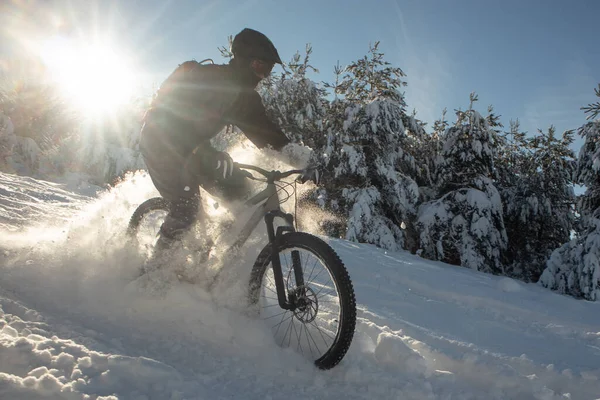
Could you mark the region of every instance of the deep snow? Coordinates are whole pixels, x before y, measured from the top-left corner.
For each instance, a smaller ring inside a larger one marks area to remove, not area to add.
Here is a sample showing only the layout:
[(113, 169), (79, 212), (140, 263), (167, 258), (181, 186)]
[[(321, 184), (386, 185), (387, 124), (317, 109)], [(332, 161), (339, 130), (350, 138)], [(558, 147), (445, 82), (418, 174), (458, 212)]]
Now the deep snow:
[(0, 173), (0, 399), (280, 399), (600, 399), (600, 304), (564, 297), (541, 287), (418, 258), (405, 252), (387, 252), (377, 248), (336, 239), (328, 239), (344, 261), (353, 279), (359, 312), (354, 342), (343, 362), (331, 371), (321, 371), (293, 351), (276, 347), (267, 326), (245, 310), (243, 299), (249, 271), (265, 236), (249, 244), (240, 259), (228, 266), (227, 281), (209, 294), (203, 286), (174, 282), (159, 292), (142, 289), (131, 283), (144, 259), (143, 254), (123, 240), (127, 220), (137, 205), (155, 194), (148, 177), (140, 173), (109, 191), (69, 182), (58, 184)]

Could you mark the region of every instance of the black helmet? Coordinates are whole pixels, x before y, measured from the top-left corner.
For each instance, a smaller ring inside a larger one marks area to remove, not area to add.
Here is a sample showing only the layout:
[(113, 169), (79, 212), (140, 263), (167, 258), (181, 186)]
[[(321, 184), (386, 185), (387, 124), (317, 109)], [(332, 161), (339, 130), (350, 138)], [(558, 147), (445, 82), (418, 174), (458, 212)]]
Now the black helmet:
[(253, 29), (246, 28), (239, 32), (235, 37), (232, 43), (231, 50), (235, 57), (251, 59), (257, 59), (275, 64), (277, 63), (282, 64), (282, 62), (274, 45), (265, 35)]

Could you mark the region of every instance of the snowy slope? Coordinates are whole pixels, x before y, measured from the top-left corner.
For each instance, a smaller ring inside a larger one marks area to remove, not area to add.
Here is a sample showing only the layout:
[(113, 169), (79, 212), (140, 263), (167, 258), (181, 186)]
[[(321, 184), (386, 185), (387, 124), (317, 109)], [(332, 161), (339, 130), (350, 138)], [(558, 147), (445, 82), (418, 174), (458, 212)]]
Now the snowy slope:
[(122, 235), (132, 209), (155, 192), (144, 174), (130, 178), (113, 190), (88, 198), (92, 190), (0, 174), (0, 399), (348, 399), (600, 399), (600, 305), (561, 296), (539, 287), (422, 259), (403, 252), (386, 252), (371, 246), (329, 239), (346, 264), (355, 284), (359, 312), (357, 330), (350, 352), (338, 367), (326, 372), (315, 369), (312, 364), (293, 352), (275, 346), (266, 325), (245, 312), (243, 297), (250, 267), (262, 243), (252, 243), (239, 263), (232, 265), (227, 285), (209, 294), (199, 285), (175, 283), (159, 294), (138, 289), (130, 283), (144, 258), (127, 244)]

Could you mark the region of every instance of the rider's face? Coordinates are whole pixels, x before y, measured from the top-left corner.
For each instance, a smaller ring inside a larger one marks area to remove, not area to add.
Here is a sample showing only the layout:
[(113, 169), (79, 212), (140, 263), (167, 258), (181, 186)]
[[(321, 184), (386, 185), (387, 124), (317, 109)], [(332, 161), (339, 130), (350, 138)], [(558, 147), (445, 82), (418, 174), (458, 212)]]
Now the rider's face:
[(250, 66), (255, 75), (261, 79), (263, 79), (269, 76), (274, 66), (274, 64), (269, 62), (267, 62), (260, 60), (252, 60), (250, 64)]

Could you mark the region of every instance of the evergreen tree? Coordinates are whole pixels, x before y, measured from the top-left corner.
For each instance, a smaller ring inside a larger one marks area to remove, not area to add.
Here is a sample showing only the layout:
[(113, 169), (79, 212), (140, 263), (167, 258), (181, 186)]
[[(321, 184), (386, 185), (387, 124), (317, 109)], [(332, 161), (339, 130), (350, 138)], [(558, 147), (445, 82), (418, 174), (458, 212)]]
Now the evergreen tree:
[(323, 122), (326, 111), (325, 89), (321, 88), (306, 76), (308, 71), (319, 72), (309, 64), (312, 47), (307, 44), (304, 58), (297, 52), (287, 66), (289, 70), (277, 76), (270, 77), (266, 82), (262, 84), (260, 92), (265, 106), (270, 116), (282, 129), (291, 140), (297, 143), (302, 143), (314, 149), (325, 147), (326, 137), (323, 131)]
[(552, 251), (569, 240), (570, 233), (573, 227), (574, 217), (573, 211), (574, 197), (572, 181), (574, 162), (574, 155), (569, 147), (573, 141), (573, 131), (565, 131), (561, 139), (556, 137), (554, 127), (550, 127), (547, 133), (540, 131), (535, 137), (527, 139), (520, 137), (522, 145), (530, 152), (526, 155), (520, 155), (518, 165), (519, 171), (510, 181), (511, 186), (504, 186), (502, 192), (505, 211), (504, 217), (509, 240), (509, 246), (506, 253), (507, 274), (529, 282), (536, 282), (541, 274)]
[(447, 130), (444, 137), (444, 143), (442, 153), (444, 167), (440, 171), (441, 176), (438, 177), (441, 187), (441, 191), (445, 193), (453, 189), (471, 185), (480, 175), (491, 179), (494, 175), (494, 150), (497, 145), (498, 137), (486, 119), (473, 109), (473, 104), (479, 99), (474, 92), (470, 96), (471, 105), (467, 111), (456, 110), (457, 120), (454, 126)]
[(442, 116), (434, 122), (432, 134), (424, 136), (420, 143), (421, 153), (420, 163), (423, 167), (424, 171), (419, 181), (420, 185), (426, 187), (424, 201), (432, 200), (435, 194), (435, 190), (439, 185), (438, 177), (441, 176), (440, 170), (443, 164), (443, 138), (449, 125), (446, 116), (447, 110), (444, 108), (442, 112)]
[(502, 190), (514, 187), (523, 175), (523, 168), (530, 164), (529, 158), (531, 153), (526, 142), (526, 132), (521, 131), (519, 119), (515, 121), (510, 120), (510, 128), (508, 132), (499, 133), (495, 162), (497, 184)]
[[(594, 119), (599, 116), (600, 116), (600, 101), (595, 102), (597, 103), (591, 103), (581, 108), (584, 112), (589, 114), (586, 118), (586, 119), (590, 120)], [(598, 84), (598, 88), (595, 89), (595, 92), (596, 96), (600, 98), (600, 84)]]
[(362, 58), (350, 64), (346, 69), (346, 73), (341, 81), (335, 89), (336, 94), (341, 94), (349, 103), (356, 104), (367, 104), (374, 100), (381, 99), (388, 99), (397, 103), (404, 113), (406, 105), (403, 94), (397, 90), (406, 85), (402, 78), (406, 76), (400, 68), (391, 66), (389, 62), (384, 59), (384, 53), (379, 50), (379, 40), (369, 47), (369, 53)]
[[(600, 299), (600, 120), (592, 120), (579, 128), (579, 134), (586, 139), (580, 151), (575, 176), (577, 182), (587, 187), (586, 191), (579, 204), (579, 209), (582, 214), (582, 220), (585, 230), (578, 236), (554, 251), (539, 281), (541, 285), (565, 294), (594, 301)], [(600, 103), (595, 103), (582, 108), (588, 114), (588, 120), (600, 116)], [(600, 98), (600, 84), (595, 94)]]
[(60, 88), (48, 81), (47, 72), (41, 63), (35, 59), (9, 60), (7, 68), (0, 75), (0, 110), (12, 120), (15, 136), (31, 138), (43, 151), (59, 144), (64, 139), (72, 135), (76, 130), (78, 122), (77, 116), (61, 96)]
[(517, 263), (526, 264), (531, 263), (529, 242), (525, 238), (523, 231), (527, 224), (527, 218), (529, 214), (529, 192), (529, 166), (533, 165), (531, 153), (526, 137), (526, 132), (521, 132), (519, 120), (514, 121), (510, 120), (510, 130), (501, 134), (499, 138), (495, 162), (497, 177), (496, 185), (501, 195), (503, 210), (503, 217), (507, 234), (508, 244), (502, 260), (507, 274), (514, 277), (523, 277), (519, 266), (513, 264)]
[(439, 148), (439, 141), (435, 141), (435, 136), (427, 133), (425, 129), (427, 125), (416, 117), (416, 113), (414, 110), (412, 115), (402, 114), (402, 122), (405, 129), (405, 137), (402, 138), (401, 156), (396, 167), (405, 174), (410, 176), (416, 181), (419, 186), (424, 186), (431, 185), (431, 170), (430, 165), (433, 151), (434, 153), (437, 145)]
[(49, 78), (44, 65), (34, 57), (22, 57), (24, 58), (7, 60), (0, 72), (0, 111), (12, 121), (14, 137), (10, 160), (5, 157), (4, 169), (13, 172), (37, 176), (43, 178), (64, 173), (64, 168), (73, 158), (74, 152), (68, 151), (55, 158), (57, 151), (67, 143), (71, 143), (78, 132), (79, 119), (68, 103), (64, 101), (61, 91)]
[(570, 130), (564, 132), (560, 138), (555, 136), (555, 130), (552, 125), (546, 134), (540, 130), (538, 135), (528, 140), (532, 141), (533, 155), (533, 161), (537, 171), (536, 180), (533, 184), (539, 187), (539, 192), (544, 195), (552, 210), (553, 221), (542, 229), (543, 233), (542, 240), (547, 242), (548, 248), (555, 248), (567, 241), (573, 228), (574, 216), (573, 212), (575, 199), (573, 187), (573, 177), (576, 167), (575, 155), (571, 148), (574, 138), (574, 132)]
[[(600, 147), (599, 120), (591, 121), (579, 128), (579, 135), (585, 138), (585, 143), (580, 151), (575, 176), (575, 181), (581, 185), (586, 186), (586, 191), (580, 199), (578, 206), (578, 210), (582, 216), (583, 227), (585, 226), (589, 218), (595, 218), (594, 214), (600, 206), (600, 164)], [(600, 101), (581, 108), (587, 115), (586, 119), (590, 120), (600, 116)], [(596, 96), (600, 99), (600, 83), (595, 91)]]
[(444, 133), (440, 173), (437, 178), (439, 183), (437, 199), (423, 204), (419, 207), (418, 224), (420, 235), (420, 253), (426, 257), (486, 272), (502, 273), (501, 252), (505, 249), (507, 240), (502, 215), (502, 207), (499, 193), (492, 181), (494, 170), (494, 152), (497, 141), (496, 133), (488, 121), (473, 109), (473, 103), (478, 100), (476, 94), (471, 94), (471, 105), (467, 111), (457, 111), (457, 123)]
[(414, 219), (418, 197), (418, 188), (409, 171), (401, 169), (403, 165), (415, 165), (414, 157), (405, 150), (409, 138), (403, 121), (406, 121), (404, 96), (397, 90), (405, 84), (401, 78), (405, 76), (400, 68), (393, 67), (383, 58), (384, 54), (378, 50), (378, 42), (370, 47), (368, 55), (352, 63), (343, 71), (338, 65), (335, 70), (337, 79), (335, 84), (326, 86), (332, 88), (336, 97), (328, 108), (327, 143), (323, 151), (329, 172), (325, 177), (325, 186), (321, 194), (324, 204), (330, 209), (347, 216), (346, 225), (338, 228), (336, 233), (350, 240), (371, 243), (389, 249), (399, 249), (404, 247), (406, 238), (401, 228)]

